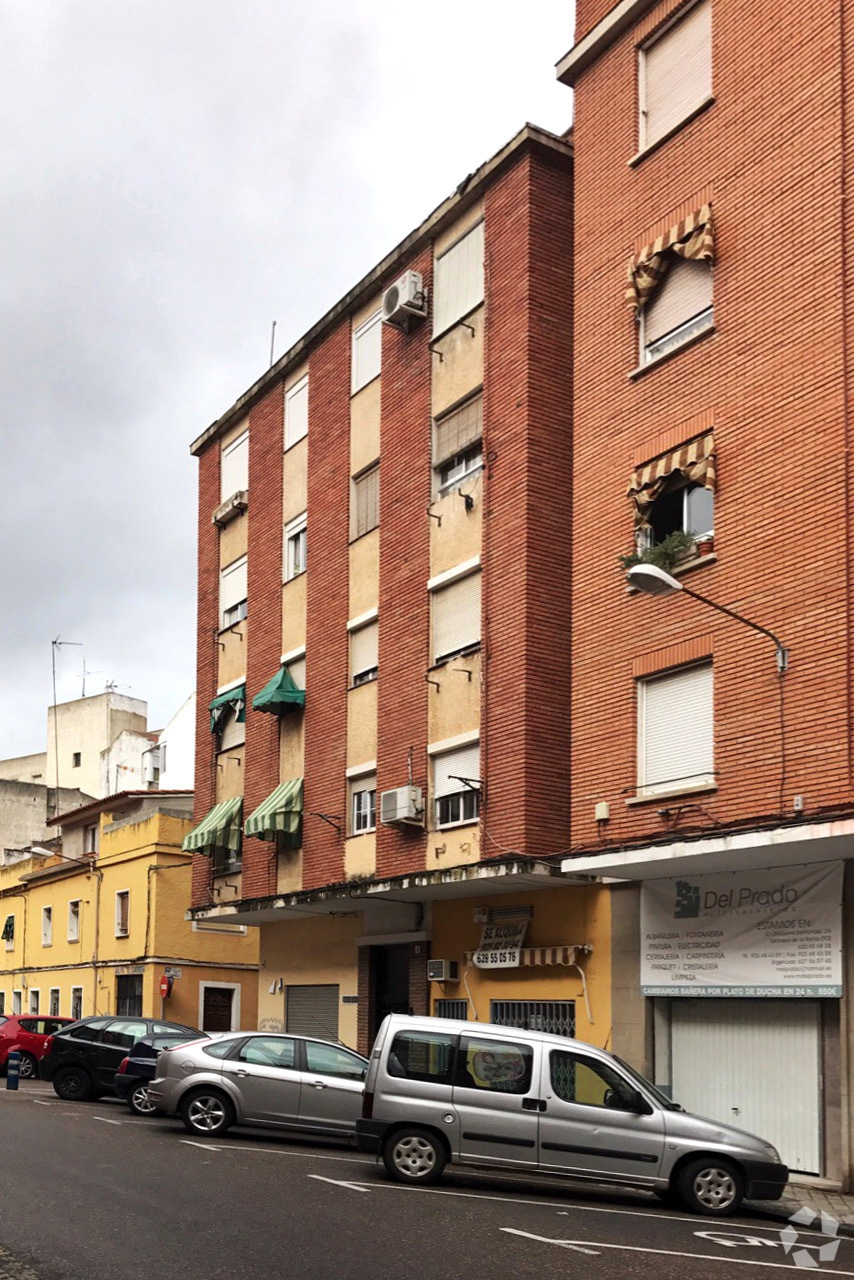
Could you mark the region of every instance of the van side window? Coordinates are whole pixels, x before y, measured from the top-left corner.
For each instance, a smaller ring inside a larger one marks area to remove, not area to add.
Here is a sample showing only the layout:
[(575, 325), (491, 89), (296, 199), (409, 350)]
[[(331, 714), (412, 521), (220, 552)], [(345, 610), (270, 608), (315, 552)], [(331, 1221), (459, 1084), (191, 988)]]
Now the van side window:
[(593, 1106), (620, 1109), (631, 1109), (632, 1087), (607, 1064), (562, 1050), (551, 1050), (550, 1055), (550, 1074), (551, 1086), (555, 1094), (564, 1101)]
[(389, 1054), (387, 1067), (389, 1076), (420, 1081), (451, 1084), (452, 1072), (456, 1042), (455, 1036), (429, 1032), (401, 1032), (394, 1037)]
[(457, 1087), (473, 1088), (485, 1091), (525, 1095), (530, 1089), (533, 1060), (533, 1051), (531, 1047), (523, 1044), (464, 1036), (462, 1039), (455, 1082)]

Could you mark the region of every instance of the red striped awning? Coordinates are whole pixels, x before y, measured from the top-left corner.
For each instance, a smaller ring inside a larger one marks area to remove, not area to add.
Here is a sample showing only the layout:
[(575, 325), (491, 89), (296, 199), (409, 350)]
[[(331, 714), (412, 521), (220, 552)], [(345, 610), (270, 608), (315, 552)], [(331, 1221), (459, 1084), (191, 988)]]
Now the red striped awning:
[(643, 527), (646, 523), (649, 510), (674, 475), (681, 475), (687, 482), (704, 486), (714, 491), (716, 482), (714, 434), (710, 431), (687, 442), (675, 449), (637, 467), (631, 475), (626, 495), (634, 502), (636, 524)]
[(637, 318), (666, 274), (670, 264), (671, 255), (693, 261), (705, 261), (712, 265), (715, 259), (715, 244), (711, 204), (706, 204), (676, 224), (630, 259), (628, 266), (628, 281), (625, 295), (626, 303)]

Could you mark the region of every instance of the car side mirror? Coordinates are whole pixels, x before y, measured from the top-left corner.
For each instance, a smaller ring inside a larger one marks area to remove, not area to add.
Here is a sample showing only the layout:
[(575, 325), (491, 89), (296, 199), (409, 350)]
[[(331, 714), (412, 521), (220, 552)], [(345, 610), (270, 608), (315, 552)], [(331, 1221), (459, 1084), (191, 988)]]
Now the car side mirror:
[(654, 1114), (654, 1109), (640, 1091), (635, 1089), (631, 1091), (627, 1101), (628, 1109), (640, 1115), (649, 1115)]

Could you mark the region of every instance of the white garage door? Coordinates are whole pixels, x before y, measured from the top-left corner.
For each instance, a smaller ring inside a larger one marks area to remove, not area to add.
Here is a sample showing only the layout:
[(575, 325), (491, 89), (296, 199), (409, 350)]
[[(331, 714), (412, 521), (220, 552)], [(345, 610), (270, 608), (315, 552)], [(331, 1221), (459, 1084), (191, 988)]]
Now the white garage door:
[(776, 1146), (784, 1162), (794, 1170), (821, 1174), (820, 1091), (820, 1013), (818, 1001), (686, 999), (672, 1000), (672, 1065), (673, 1097), (688, 1110), (734, 1125), (765, 1138)]

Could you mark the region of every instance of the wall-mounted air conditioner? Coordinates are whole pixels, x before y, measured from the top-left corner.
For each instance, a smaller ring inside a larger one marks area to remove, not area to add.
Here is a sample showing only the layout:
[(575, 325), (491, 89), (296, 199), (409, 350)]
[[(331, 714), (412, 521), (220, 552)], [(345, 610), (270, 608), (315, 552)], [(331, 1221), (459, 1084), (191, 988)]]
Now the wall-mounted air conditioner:
[(218, 526), (223, 526), (227, 524), (238, 515), (248, 508), (248, 490), (239, 490), (229, 497), (212, 513), (212, 523)]
[(427, 964), (427, 973), (428, 981), (444, 983), (459, 981), (459, 967), (457, 961), (443, 960), (429, 960)]
[(427, 314), (427, 300), (420, 272), (406, 271), (395, 283), (385, 290), (382, 301), (382, 319), (385, 323), (406, 331), (413, 322), (425, 318)]
[(422, 825), (424, 814), (421, 788), (413, 786), (407, 786), (380, 793), (380, 820), (385, 825), (404, 824)]

